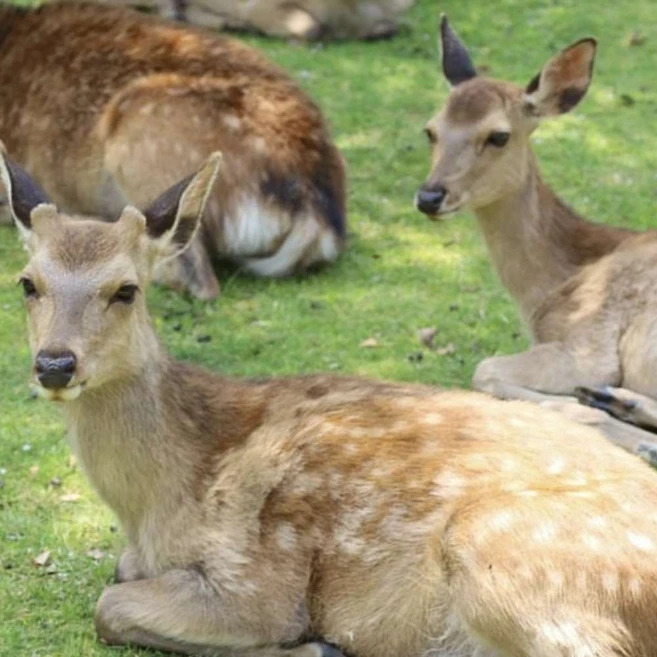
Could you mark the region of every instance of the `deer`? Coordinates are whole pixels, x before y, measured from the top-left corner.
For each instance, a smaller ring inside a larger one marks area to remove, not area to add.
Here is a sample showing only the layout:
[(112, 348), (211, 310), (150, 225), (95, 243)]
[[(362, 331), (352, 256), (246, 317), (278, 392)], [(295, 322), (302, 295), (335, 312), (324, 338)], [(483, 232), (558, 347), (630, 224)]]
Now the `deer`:
[(253, 48), (196, 28), (169, 22), (128, 8), (75, 3), (51, 3), (28, 9), (5, 5), (0, 8), (0, 134), (16, 161), (35, 177), (58, 206), (71, 213), (115, 220), (128, 203), (144, 209), (168, 187), (193, 172), (213, 150), (222, 150), (226, 164), (225, 172), (209, 199), (203, 225), (191, 247), (179, 258), (166, 263), (158, 274), (158, 281), (205, 301), (219, 296), (220, 286), (212, 265), (214, 259), (230, 259), (253, 274), (268, 277), (283, 277), (335, 261), (345, 247), (346, 224), (344, 164), (320, 109), (287, 74), (277, 68)]
[(151, 0), (145, 1), (125, 0), (96, 0), (100, 2), (146, 8), (166, 17), (213, 30), (233, 30), (253, 32), (275, 37), (309, 41), (337, 39), (379, 40), (393, 37), (399, 30), (399, 15), (411, 7), (416, 0), (252, 0), (248, 2), (237, 3), (232, 0)]
[(432, 150), (431, 172), (416, 194), (415, 207), (434, 221), (466, 208), (473, 212), (497, 275), (514, 300), (533, 344), (523, 353), (486, 358), (476, 366), (472, 387), (504, 399), (522, 399), (553, 406), (575, 419), (594, 425), (619, 444), (657, 464), (657, 401), (657, 354), (651, 343), (657, 332), (654, 310), (657, 305), (657, 232), (639, 232), (587, 221), (561, 200), (543, 180), (529, 138), (542, 121), (569, 112), (583, 99), (591, 81), (597, 44), (593, 38), (583, 38), (550, 59), (526, 87), (479, 75), (465, 46), (443, 14), (440, 31), (443, 73), (451, 88), (444, 107), (424, 127)]
[(117, 516), (128, 540), (112, 583), (101, 593), (94, 620), (99, 640), (109, 645), (132, 645), (199, 655), (222, 654), (251, 657), (405, 657), (431, 654), (470, 657), (657, 657), (657, 479), (647, 463), (611, 444), (600, 432), (533, 403), (496, 399), (481, 393), (322, 374), (258, 380), (229, 378), (171, 358), (157, 338), (147, 310), (146, 293), (156, 267), (193, 243), (216, 181), (229, 167), (220, 153), (212, 153), (195, 173), (172, 186), (143, 211), (128, 205), (114, 223), (62, 213), (34, 179), (2, 151), (0, 175), (29, 260), (18, 279), (24, 295), (32, 362), (30, 379), (40, 397), (61, 404), (71, 446), (94, 489)]

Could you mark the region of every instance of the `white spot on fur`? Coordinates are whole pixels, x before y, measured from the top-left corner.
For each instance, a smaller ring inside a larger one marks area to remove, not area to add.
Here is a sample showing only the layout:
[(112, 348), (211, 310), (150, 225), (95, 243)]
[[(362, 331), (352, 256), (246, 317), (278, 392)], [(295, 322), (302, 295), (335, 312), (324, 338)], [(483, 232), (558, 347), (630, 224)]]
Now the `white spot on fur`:
[(552, 462), (547, 469), (547, 473), (554, 475), (559, 474), (563, 472), (565, 468), (565, 461), (563, 458), (559, 457)]
[(489, 526), (494, 530), (502, 531), (509, 528), (513, 523), (514, 518), (511, 512), (507, 510), (502, 510), (497, 513), (490, 519)]
[(367, 433), (367, 431), (361, 427), (351, 427), (347, 432), (350, 437), (359, 439), (365, 437)]
[(462, 476), (452, 471), (447, 470), (439, 474), (434, 481), (435, 486), (432, 492), (433, 495), (442, 499), (455, 497), (461, 494), (465, 489), (467, 485), (467, 480)]
[(613, 593), (617, 591), (619, 586), (619, 577), (618, 572), (611, 570), (605, 572), (602, 576), (602, 584), (605, 590), (610, 593)]
[(591, 518), (587, 521), (590, 526), (596, 528), (603, 528), (607, 526), (607, 519), (602, 516), (596, 516)]
[(438, 413), (433, 412), (423, 415), (423, 422), (428, 425), (432, 426), (436, 426), (442, 424), (443, 420), (443, 416)]
[(642, 534), (638, 534), (630, 531), (627, 535), (629, 541), (633, 546), (642, 551), (649, 552), (654, 550), (654, 542), (649, 537)]
[(261, 137), (257, 136), (251, 139), (251, 143), (253, 150), (260, 154), (265, 154), (267, 151), (267, 147), (265, 139)]
[(538, 543), (545, 543), (550, 541), (555, 538), (556, 534), (556, 529), (553, 523), (548, 522), (538, 526), (532, 535), (533, 540)]
[(297, 541), (297, 533), (294, 527), (288, 523), (283, 523), (276, 529), (276, 540), (278, 545), (282, 550), (289, 551), (293, 550), (295, 548)]
[(583, 499), (595, 497), (594, 496), (594, 494), (590, 491), (568, 491), (565, 493), (571, 497), (585, 498)]
[(509, 472), (513, 471), (517, 469), (517, 463), (514, 459), (507, 457), (502, 460), (501, 465), (501, 470), (505, 472)]
[(602, 544), (599, 538), (590, 534), (586, 534), (588, 535), (584, 535), (582, 540), (585, 546), (594, 551), (598, 552), (602, 549)]
[(294, 493), (301, 495), (311, 493), (317, 490), (321, 486), (322, 482), (320, 475), (302, 474), (296, 478), (294, 489)]
[(225, 126), (231, 130), (236, 132), (241, 128), (242, 122), (236, 115), (229, 114), (224, 116), (222, 120)]
[(590, 644), (583, 639), (577, 623), (573, 621), (548, 621), (540, 624), (538, 629), (539, 633), (544, 641), (554, 647), (554, 654), (560, 654), (577, 655), (577, 657), (597, 657), (599, 653), (596, 646)]

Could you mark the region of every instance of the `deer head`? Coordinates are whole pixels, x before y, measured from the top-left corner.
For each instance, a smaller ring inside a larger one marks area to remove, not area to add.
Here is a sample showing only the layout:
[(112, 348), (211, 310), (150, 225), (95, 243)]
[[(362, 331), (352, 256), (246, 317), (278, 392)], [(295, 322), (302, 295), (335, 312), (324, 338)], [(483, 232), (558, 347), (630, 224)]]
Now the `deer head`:
[(431, 173), (416, 195), (416, 208), (433, 218), (467, 207), (474, 210), (492, 204), (520, 187), (524, 181), (531, 161), (529, 137), (542, 119), (566, 113), (576, 106), (586, 93), (591, 80), (596, 49), (595, 39), (587, 38), (576, 42), (548, 61), (539, 73), (524, 87), (479, 76), (465, 47), (443, 15), (440, 28), (443, 73), (452, 87), (444, 109), (427, 122), (425, 132), (432, 148)]
[(73, 218), (59, 212), (35, 181), (23, 170), (7, 158), (3, 152), (0, 156), (0, 175), (6, 191), (11, 211), (29, 255), (29, 263), (19, 277), (27, 309), (30, 346), (33, 354), (33, 378), (36, 391), (46, 399), (68, 401), (75, 399), (84, 391), (139, 373), (157, 351), (157, 341), (150, 325), (144, 294), (156, 264), (179, 254), (190, 242), (199, 227), (205, 204), (217, 174), (221, 159), (218, 153), (212, 154), (199, 171), (166, 191), (144, 213), (128, 205), (117, 222), (109, 223), (91, 218)]

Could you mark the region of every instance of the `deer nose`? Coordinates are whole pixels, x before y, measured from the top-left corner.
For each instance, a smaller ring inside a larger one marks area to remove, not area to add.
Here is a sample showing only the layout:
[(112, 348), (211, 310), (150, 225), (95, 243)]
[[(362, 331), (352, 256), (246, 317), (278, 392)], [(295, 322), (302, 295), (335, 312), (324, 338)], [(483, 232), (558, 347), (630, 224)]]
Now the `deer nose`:
[(419, 190), (416, 196), (416, 206), (418, 210), (426, 214), (432, 215), (437, 214), (448, 191), (444, 187), (440, 186), (429, 190), (422, 188)]
[(75, 354), (68, 350), (56, 352), (51, 352), (44, 350), (38, 352), (35, 361), (35, 370), (39, 381), (44, 388), (54, 389), (66, 387), (71, 380), (75, 371), (77, 362)]

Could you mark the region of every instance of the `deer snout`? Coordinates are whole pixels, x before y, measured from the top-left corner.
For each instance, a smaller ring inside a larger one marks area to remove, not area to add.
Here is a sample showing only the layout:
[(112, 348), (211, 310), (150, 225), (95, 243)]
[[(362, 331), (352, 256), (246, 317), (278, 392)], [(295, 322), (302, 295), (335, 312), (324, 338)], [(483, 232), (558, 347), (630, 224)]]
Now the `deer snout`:
[(44, 388), (53, 389), (65, 388), (70, 382), (75, 372), (77, 364), (77, 359), (74, 353), (69, 350), (55, 351), (42, 350), (38, 352), (35, 361), (35, 371), (39, 382)]
[(435, 215), (439, 213), (442, 204), (447, 194), (446, 188), (442, 186), (436, 186), (429, 189), (424, 187), (420, 188), (416, 195), (416, 206), (418, 210), (428, 215)]

